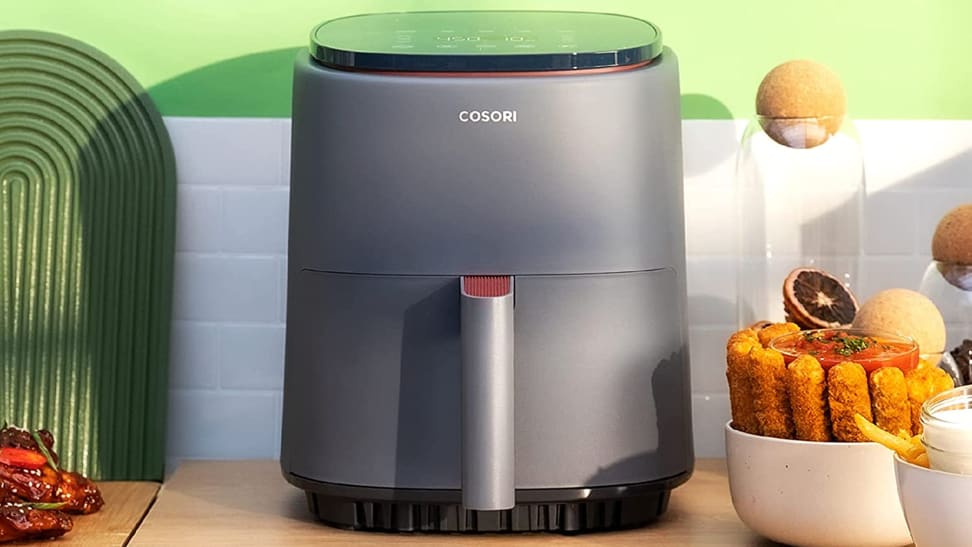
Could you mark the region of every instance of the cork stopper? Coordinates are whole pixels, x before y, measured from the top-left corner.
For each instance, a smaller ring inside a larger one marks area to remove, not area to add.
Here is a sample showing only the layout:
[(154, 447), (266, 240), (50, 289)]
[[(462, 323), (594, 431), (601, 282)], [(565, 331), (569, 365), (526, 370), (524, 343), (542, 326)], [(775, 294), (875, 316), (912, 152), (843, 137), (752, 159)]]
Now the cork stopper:
[(972, 265), (972, 203), (961, 205), (951, 210), (942, 217), (937, 226), (932, 241), (932, 254), (935, 260), (948, 263)]
[(846, 98), (843, 86), (837, 74), (822, 64), (808, 60), (794, 60), (778, 65), (765, 76), (757, 91), (756, 108), (762, 126), (769, 136), (782, 145), (794, 148), (811, 148), (822, 144), (841, 127), (846, 111)]
[(932, 241), (932, 256), (938, 263), (937, 267), (942, 276), (952, 285), (964, 291), (972, 291), (972, 203), (961, 205), (951, 210), (942, 217), (937, 226)]

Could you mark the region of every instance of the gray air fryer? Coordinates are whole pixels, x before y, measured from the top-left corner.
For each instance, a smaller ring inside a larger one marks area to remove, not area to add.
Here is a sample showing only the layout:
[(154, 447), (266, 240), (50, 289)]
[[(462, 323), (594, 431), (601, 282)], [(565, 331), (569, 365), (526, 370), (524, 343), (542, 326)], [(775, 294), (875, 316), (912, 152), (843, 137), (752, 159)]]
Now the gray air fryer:
[(630, 17), (589, 13), (497, 11), (378, 14), (335, 19), (314, 29), (310, 53), (299, 54), (294, 79), (287, 330), (281, 464), (286, 480), (306, 491), (311, 510), (323, 521), (341, 527), (398, 531), (584, 531), (639, 526), (664, 513), (671, 490), (689, 478), (693, 465), (685, 307), (685, 275), (678, 73), (675, 54), (662, 46), (657, 27)]

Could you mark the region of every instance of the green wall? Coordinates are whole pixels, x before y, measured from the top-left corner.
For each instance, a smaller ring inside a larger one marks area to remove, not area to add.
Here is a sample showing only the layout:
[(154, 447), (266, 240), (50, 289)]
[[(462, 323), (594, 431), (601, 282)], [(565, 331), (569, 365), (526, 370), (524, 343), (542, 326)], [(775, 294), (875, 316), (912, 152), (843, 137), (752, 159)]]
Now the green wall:
[(288, 116), (290, 71), (295, 49), (305, 46), (312, 25), (329, 18), (363, 12), (446, 9), (555, 9), (618, 12), (648, 19), (662, 27), (665, 41), (680, 54), (684, 115), (689, 118), (745, 118), (751, 114), (754, 92), (763, 74), (778, 63), (791, 58), (813, 58), (829, 65), (842, 76), (848, 91), (851, 114), (856, 118), (972, 119), (972, 65), (964, 55), (972, 50), (972, 3), (967, 0), (820, 0), (800, 2), (781, 0), (673, 0), (654, 2), (639, 0), (451, 0), (0, 0), (0, 29), (39, 29), (65, 34), (91, 44), (117, 59), (148, 89), (165, 116)]

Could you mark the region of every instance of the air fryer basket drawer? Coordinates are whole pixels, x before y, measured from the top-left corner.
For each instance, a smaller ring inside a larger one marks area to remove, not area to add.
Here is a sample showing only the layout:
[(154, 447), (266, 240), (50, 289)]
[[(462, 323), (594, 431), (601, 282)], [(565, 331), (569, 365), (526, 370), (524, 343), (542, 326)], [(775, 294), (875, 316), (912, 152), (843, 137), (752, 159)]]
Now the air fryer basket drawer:
[[(458, 277), (329, 274), (304, 271), (291, 278), (288, 322), (282, 464), (286, 471), (314, 481), (361, 486), (427, 489), (461, 489), (461, 403), (460, 298)], [(515, 475), (517, 489), (587, 487), (640, 483), (677, 475), (692, 469), (690, 398), (679, 280), (671, 269), (632, 273), (587, 275), (518, 276), (514, 279)]]

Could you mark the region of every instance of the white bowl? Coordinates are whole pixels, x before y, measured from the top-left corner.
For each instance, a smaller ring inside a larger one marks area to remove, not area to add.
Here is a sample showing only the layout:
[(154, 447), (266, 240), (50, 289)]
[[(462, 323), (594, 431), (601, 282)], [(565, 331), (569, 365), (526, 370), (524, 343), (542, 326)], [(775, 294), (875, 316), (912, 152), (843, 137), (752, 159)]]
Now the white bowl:
[(968, 526), (969, 509), (972, 505), (972, 475), (962, 475), (929, 469), (911, 464), (895, 456), (894, 463), (899, 497), (915, 544), (919, 547), (938, 547), (967, 546), (972, 544)]
[(892, 451), (875, 443), (814, 442), (779, 439), (748, 434), (734, 430), (727, 422), (725, 429), (729, 485), (733, 505), (740, 519), (754, 531), (773, 541), (802, 546), (902, 546), (912, 542), (897, 494)]

